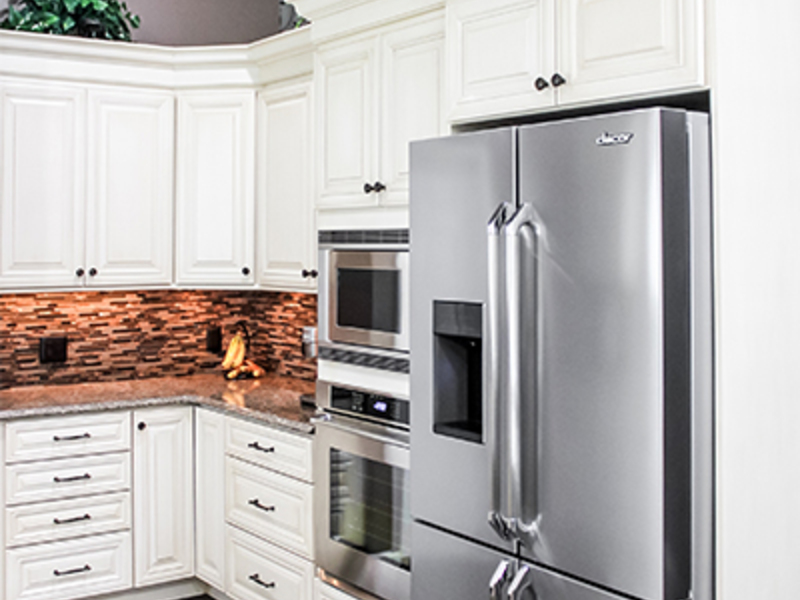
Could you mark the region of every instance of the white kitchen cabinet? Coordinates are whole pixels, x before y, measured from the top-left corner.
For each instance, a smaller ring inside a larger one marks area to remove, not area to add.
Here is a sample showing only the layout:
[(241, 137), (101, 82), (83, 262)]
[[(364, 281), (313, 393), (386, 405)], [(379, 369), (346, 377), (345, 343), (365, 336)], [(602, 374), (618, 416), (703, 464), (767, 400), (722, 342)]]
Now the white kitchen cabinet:
[(82, 278), (75, 272), (84, 265), (84, 231), (86, 136), (86, 93), (78, 87), (50, 83), (46, 85), (0, 83), (0, 133), (2, 140), (0, 147), (0, 288), (31, 289), (49, 287), (82, 285)]
[(258, 127), (257, 150), (258, 172), (256, 217), (257, 221), (258, 283), (262, 288), (279, 290), (316, 291), (316, 245), (313, 176), (313, 108), (312, 85), (310, 81), (272, 86), (258, 94)]
[(91, 286), (142, 285), (169, 285), (172, 281), (174, 142), (174, 95), (168, 93), (126, 91), (89, 91), (89, 127), (86, 261), (87, 283)]
[(700, 89), (704, 84), (703, 0), (505, 0), (489, 3), (479, 0), (449, 0), (447, 11), (448, 58), (450, 119), (457, 122), (524, 113), (543, 108), (587, 103), (681, 90)]
[(177, 195), (177, 281), (178, 285), (227, 286), (253, 285), (255, 281), (254, 214), (255, 190), (255, 91), (234, 91), (178, 94), (177, 159), (176, 179)]
[(50, 84), (45, 87), (11, 84), (2, 86), (2, 190), (0, 194), (2, 233), (0, 244), (0, 287), (22, 289), (45, 287), (96, 287), (169, 285), (172, 280), (172, 230), (174, 103), (172, 94), (114, 89), (99, 90)]
[(218, 590), (224, 590), (225, 581), (225, 416), (219, 412), (198, 408), (195, 411), (195, 511), (196, 541), (195, 546), (196, 576)]
[(194, 575), (194, 481), (192, 406), (169, 406), (144, 409), (134, 411), (135, 430), (133, 448), (134, 492), (134, 582), (137, 587), (187, 578)]
[(408, 141), (445, 134), (443, 114), (443, 68), (444, 42), (442, 14), (436, 12), (379, 29), (369, 34), (326, 45), (316, 54), (315, 79), (318, 126), (318, 205), (320, 209), (373, 207), (408, 203)]

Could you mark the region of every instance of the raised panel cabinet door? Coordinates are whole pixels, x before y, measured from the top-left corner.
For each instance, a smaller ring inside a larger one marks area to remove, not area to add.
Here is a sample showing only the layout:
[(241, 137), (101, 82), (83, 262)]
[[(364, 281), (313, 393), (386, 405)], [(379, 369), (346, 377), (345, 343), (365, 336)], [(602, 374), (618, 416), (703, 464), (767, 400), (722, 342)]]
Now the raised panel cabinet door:
[(639, 95), (675, 89), (696, 88), (704, 84), (703, 2), (699, 0), (561, 0), (558, 18), (559, 72), (567, 81), (558, 91), (560, 105), (625, 96)]
[(80, 89), (56, 85), (0, 84), (0, 259), (0, 288), (27, 289), (49, 287), (71, 287), (83, 285), (83, 278), (77, 271), (84, 266), (85, 115), (85, 93)]
[(276, 290), (305, 291), (316, 291), (316, 279), (308, 275), (316, 267), (316, 236), (314, 214), (312, 147), (313, 122), (312, 87), (310, 82), (271, 87), (258, 95), (258, 131), (257, 158), (258, 164), (257, 211), (258, 284), (263, 287)]
[(375, 80), (378, 40), (373, 37), (321, 49), (315, 54), (315, 90), (317, 110), (318, 152), (318, 205), (320, 209), (335, 208), (368, 207), (378, 205), (380, 193), (364, 191), (365, 184), (373, 185), (377, 182), (378, 164), (377, 148), (378, 144), (377, 86)]
[(210, 410), (195, 408), (195, 502), (196, 520), (195, 569), (197, 577), (218, 590), (223, 590), (225, 582), (225, 418), (223, 414)]
[(536, 87), (539, 79), (549, 82), (555, 67), (555, 0), (507, 0), (488, 2), (484, 0), (455, 0), (447, 4), (447, 65), (451, 121), (459, 122), (496, 116), (517, 114), (540, 108), (553, 106), (555, 102), (553, 86), (549, 84), (541, 90)]
[(192, 406), (169, 406), (134, 411), (134, 580), (137, 587), (187, 578), (194, 575), (194, 518)]
[(89, 163), (87, 218), (87, 284), (91, 286), (138, 285), (169, 285), (172, 281), (174, 143), (174, 95), (128, 91), (89, 91)]
[(254, 215), (255, 177), (255, 93), (251, 91), (198, 94), (185, 94), (178, 97), (177, 182), (177, 283), (183, 285), (249, 285), (255, 282)]
[(435, 16), (418, 20), (381, 36), (382, 77), (381, 88), (381, 160), (380, 179), (388, 187), (382, 195), (382, 204), (407, 204), (409, 191), (409, 141), (438, 137), (447, 134), (444, 98), (444, 14), (438, 11)]

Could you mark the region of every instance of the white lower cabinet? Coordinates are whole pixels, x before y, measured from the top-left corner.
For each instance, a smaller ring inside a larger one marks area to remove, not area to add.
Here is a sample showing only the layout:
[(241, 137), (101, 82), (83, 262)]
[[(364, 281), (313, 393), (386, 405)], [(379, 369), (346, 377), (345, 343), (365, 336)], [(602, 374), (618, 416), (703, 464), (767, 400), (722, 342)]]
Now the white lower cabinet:
[(67, 600), (124, 590), (131, 587), (131, 532), (112, 534), (7, 550), (8, 579), (6, 588), (8, 600)]
[(226, 594), (237, 600), (312, 600), (313, 563), (234, 527), (228, 526), (228, 572)]
[(214, 411), (197, 408), (195, 414), (195, 560), (197, 577), (216, 589), (223, 590), (225, 585), (225, 492), (226, 488), (225, 471), (225, 415)]
[(194, 576), (194, 522), (193, 431), (192, 406), (168, 406), (134, 411), (134, 534), (135, 586), (140, 587)]

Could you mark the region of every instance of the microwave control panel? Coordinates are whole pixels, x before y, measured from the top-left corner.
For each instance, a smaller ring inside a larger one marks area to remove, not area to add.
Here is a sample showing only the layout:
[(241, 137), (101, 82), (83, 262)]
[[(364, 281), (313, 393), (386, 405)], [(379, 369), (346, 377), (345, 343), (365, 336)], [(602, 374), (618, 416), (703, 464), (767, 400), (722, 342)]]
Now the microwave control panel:
[(409, 401), (361, 391), (338, 387), (331, 387), (331, 408), (347, 413), (366, 416), (386, 422), (402, 425), (409, 425)]

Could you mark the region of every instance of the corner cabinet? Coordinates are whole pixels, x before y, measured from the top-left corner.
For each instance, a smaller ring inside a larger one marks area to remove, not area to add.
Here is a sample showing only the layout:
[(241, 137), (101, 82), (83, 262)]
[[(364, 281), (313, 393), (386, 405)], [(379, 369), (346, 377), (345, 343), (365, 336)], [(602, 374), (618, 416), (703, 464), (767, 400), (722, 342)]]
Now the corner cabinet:
[(258, 94), (257, 111), (258, 130), (257, 145), (258, 180), (256, 216), (257, 222), (258, 284), (265, 289), (288, 290), (307, 292), (316, 290), (316, 247), (313, 175), (313, 106), (312, 85), (309, 80), (294, 83), (274, 85)]
[(134, 434), (133, 438), (134, 524), (134, 586), (139, 587), (188, 578), (194, 576), (194, 478), (192, 406), (169, 406), (137, 410), (133, 412)]
[(425, 16), (406, 20), (345, 41), (331, 42), (321, 46), (316, 55), (315, 80), (318, 127), (317, 147), (318, 209), (359, 208), (408, 203), (408, 142), (414, 140), (446, 134), (443, 110), (444, 42), (443, 14), (439, 11)]
[(702, 0), (506, 0), (488, 3), (483, 0), (449, 0), (447, 8), (448, 70), (451, 121), (458, 122), (520, 114), (543, 108), (574, 105), (700, 88), (705, 84), (704, 57), (704, 10)]
[(172, 94), (108, 88), (100, 90), (58, 85), (0, 84), (2, 130), (0, 210), (2, 233), (0, 244), (0, 288), (93, 287), (168, 285), (172, 282), (172, 227), (174, 100)]
[(251, 285), (255, 283), (254, 211), (255, 179), (255, 91), (184, 93), (178, 95), (177, 157), (176, 183), (177, 190), (177, 284), (184, 286), (232, 286)]

